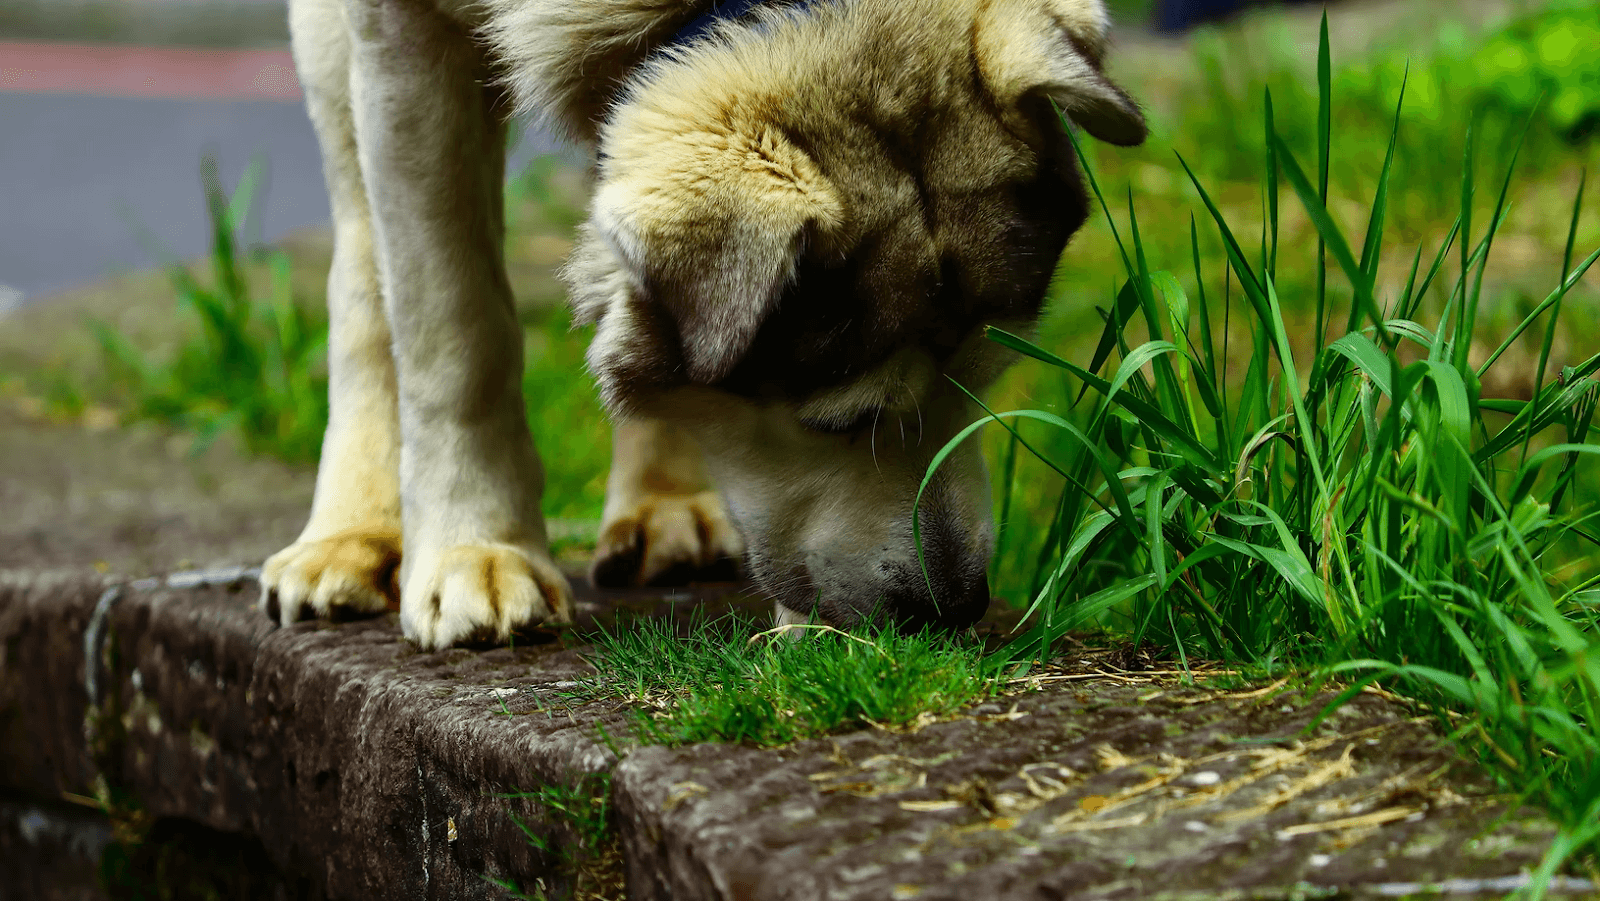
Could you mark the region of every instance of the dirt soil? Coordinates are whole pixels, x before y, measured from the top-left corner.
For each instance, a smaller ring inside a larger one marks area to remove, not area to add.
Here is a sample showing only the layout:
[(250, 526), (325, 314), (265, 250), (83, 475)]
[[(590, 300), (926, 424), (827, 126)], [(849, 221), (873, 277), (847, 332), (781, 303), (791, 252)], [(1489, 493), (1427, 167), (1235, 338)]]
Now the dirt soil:
[[(268, 459), (247, 457), (224, 445), (193, 455), (189, 438), (147, 427), (90, 429), (80, 424), (25, 418), (17, 411), (0, 408), (0, 538), (0, 569), (95, 569), (100, 572), (137, 577), (171, 570), (259, 562), (294, 539), (302, 525), (311, 499), (311, 474)], [(251, 528), (238, 528), (239, 511), (249, 511)]]

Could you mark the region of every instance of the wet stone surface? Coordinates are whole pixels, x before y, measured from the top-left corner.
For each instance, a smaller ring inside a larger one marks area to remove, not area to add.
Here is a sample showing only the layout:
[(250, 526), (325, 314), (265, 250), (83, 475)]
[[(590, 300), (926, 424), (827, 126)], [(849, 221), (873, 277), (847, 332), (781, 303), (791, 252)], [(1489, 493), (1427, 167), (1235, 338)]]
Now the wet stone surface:
[[(735, 609), (763, 615), (767, 605), (730, 590), (672, 594), (580, 594), (578, 631), (524, 635), (514, 647), (421, 653), (401, 639), (395, 617), (277, 629), (255, 610), (256, 584), (240, 572), (141, 581), (0, 572), (0, 791), (21, 799), (99, 798), (111, 802), (113, 828), (146, 834), (185, 823), (246, 840), (250, 854), (271, 862), (278, 898), (506, 898), (492, 878), (562, 897), (580, 882), (586, 896), (652, 899), (975, 898), (1197, 899), (1406, 896), (1446, 878), (1476, 897), (1502, 896), (1505, 882), (1536, 865), (1554, 831), (1535, 811), (1517, 810), (1439, 740), (1435, 726), (1386, 698), (1367, 693), (1307, 732), (1330, 696), (1304, 697), (1278, 686), (1232, 691), (1183, 686), (1168, 674), (1048, 672), (958, 716), (893, 730), (869, 729), (772, 750), (722, 745), (635, 748), (627, 739), (628, 705), (581, 689), (592, 673), (575, 634), (627, 615), (680, 618)], [(594, 876), (558, 815), (519, 793), (567, 785), (610, 771), (618, 852), (628, 885)], [(547, 846), (529, 844), (519, 819)]]

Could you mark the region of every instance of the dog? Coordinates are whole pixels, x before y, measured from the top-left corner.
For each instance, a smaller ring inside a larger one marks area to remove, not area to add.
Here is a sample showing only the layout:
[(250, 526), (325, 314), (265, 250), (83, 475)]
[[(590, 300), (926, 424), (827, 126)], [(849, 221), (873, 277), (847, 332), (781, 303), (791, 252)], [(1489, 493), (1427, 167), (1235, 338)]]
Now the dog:
[(1009, 353), (983, 337), (987, 324), (1025, 331), (1037, 322), (1057, 260), (1090, 206), (1058, 109), (1093, 138), (1133, 146), (1147, 135), (1141, 108), (1103, 73), (1109, 19), (1099, 0), (290, 0), (292, 47), (323, 156), (335, 231), (328, 287), (330, 413), (309, 521), (299, 539), (263, 565), (261, 608), (279, 622), (383, 611), (397, 596), (404, 634), (425, 649), (500, 639), (525, 626), (571, 621), (569, 584), (550, 557), (540, 506), (543, 476), (521, 397), (522, 343), (502, 260), (502, 189), (506, 125), (515, 106), (592, 152), (596, 162), (592, 206), (563, 272), (576, 320), (596, 327), (586, 360), (617, 428), (593, 575), (604, 585), (683, 579), (741, 557), (782, 623), (816, 620), (844, 627), (871, 620), (964, 629), (986, 611), (994, 526), (984, 460), (968, 442), (946, 460), (920, 499), (921, 559), (913, 540), (913, 507), (933, 454), (982, 411), (970, 400), (1005, 368)]

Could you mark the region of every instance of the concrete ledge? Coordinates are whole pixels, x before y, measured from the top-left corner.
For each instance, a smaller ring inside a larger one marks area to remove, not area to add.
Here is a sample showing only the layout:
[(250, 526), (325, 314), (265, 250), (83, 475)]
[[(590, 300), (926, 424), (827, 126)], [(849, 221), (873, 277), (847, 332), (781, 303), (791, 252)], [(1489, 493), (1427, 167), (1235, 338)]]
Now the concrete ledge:
[[(646, 899), (1040, 899), (1199, 899), (1381, 898), (1428, 894), (1427, 886), (1451, 879), (1466, 897), (1500, 897), (1538, 862), (1555, 829), (1534, 810), (1517, 810), (1422, 722), (1375, 695), (1360, 696), (1307, 736), (1300, 732), (1333, 695), (1297, 699), (1265, 692), (1227, 692), (1106, 680), (1061, 683), (975, 708), (968, 715), (910, 730), (860, 732), (769, 751), (705, 746), (641, 749), (622, 761), (614, 774), (632, 897)], [(1594, 891), (1582, 880), (1561, 885), (1568, 892)]]
[(114, 585), (81, 576), (12, 575), (0, 576), (0, 723), (0, 790), (37, 797), (126, 795), (147, 816), (189, 819), (216, 830), (256, 835), (281, 869), (308, 879), (311, 894), (343, 898), (501, 896), (484, 877), (560, 883), (559, 862), (531, 847), (512, 814), (538, 829), (556, 831), (534, 804), (497, 797), (607, 769), (613, 755), (595, 743), (596, 724), (617, 721), (620, 712), (589, 709), (537, 714), (537, 695), (592, 672), (577, 653), (552, 640), (538, 646), (420, 653), (401, 639), (394, 616), (343, 624), (309, 623), (278, 630), (253, 607), (256, 585), (246, 574)]
[[(1363, 695), (1309, 734), (1302, 729), (1327, 701), (1260, 690), (1232, 692), (1182, 686), (1159, 677), (1058, 673), (958, 716), (895, 730), (871, 729), (771, 750), (715, 745), (631, 748), (620, 763), (596, 727), (623, 736), (627, 711), (621, 702), (571, 699), (573, 683), (592, 674), (580, 651), (555, 640), (512, 648), (420, 653), (401, 640), (394, 617), (276, 629), (254, 609), (255, 583), (246, 572), (220, 572), (122, 584), (84, 575), (0, 574), (0, 734), (1, 850), (22, 848), (39, 799), (103, 798), (122, 815), (252, 836), (296, 898), (504, 898), (486, 876), (563, 896), (573, 889), (563, 826), (533, 801), (502, 797), (609, 770), (629, 897), (644, 899), (1188, 899), (1405, 896), (1446, 880), (1463, 897), (1502, 896), (1541, 858), (1554, 830), (1536, 811), (1513, 810), (1477, 770), (1457, 759), (1428, 724), (1378, 696)], [(621, 609), (660, 617), (753, 603), (727, 592), (719, 596), (585, 595), (578, 606), (586, 626)], [(0, 895), (89, 898), (77, 884), (54, 895), (0, 878)], [(550, 839), (548, 852), (530, 846), (516, 820)], [(1593, 894), (1587, 882), (1566, 881), (1561, 891)], [(52, 854), (78, 854), (64, 838)]]

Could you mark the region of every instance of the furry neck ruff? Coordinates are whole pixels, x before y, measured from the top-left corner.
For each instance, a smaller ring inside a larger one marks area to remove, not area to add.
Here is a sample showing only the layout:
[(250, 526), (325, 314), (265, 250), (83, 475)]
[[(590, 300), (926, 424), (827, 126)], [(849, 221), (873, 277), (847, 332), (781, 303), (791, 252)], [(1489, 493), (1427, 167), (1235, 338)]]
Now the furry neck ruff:
[(666, 42), (662, 47), (681, 47), (699, 40), (711, 31), (719, 22), (736, 20), (748, 15), (759, 7), (767, 5), (785, 6), (796, 9), (802, 9), (810, 5), (815, 0), (713, 0), (711, 8), (687, 23)]

